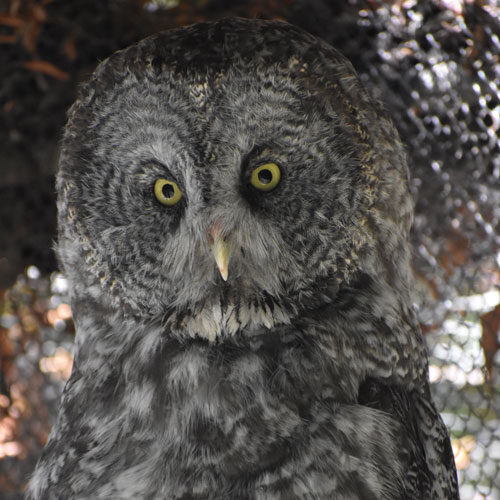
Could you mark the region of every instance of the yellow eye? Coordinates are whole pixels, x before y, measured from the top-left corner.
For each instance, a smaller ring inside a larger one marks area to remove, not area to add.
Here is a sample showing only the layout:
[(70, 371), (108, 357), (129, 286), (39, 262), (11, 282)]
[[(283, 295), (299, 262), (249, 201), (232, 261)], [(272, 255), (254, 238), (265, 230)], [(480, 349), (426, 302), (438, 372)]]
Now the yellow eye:
[(168, 206), (173, 206), (179, 202), (182, 197), (182, 193), (178, 186), (175, 182), (169, 180), (163, 179), (159, 179), (155, 181), (154, 189), (154, 193), (158, 201), (162, 204)]
[(260, 166), (253, 170), (251, 177), (251, 184), (256, 188), (262, 191), (270, 191), (276, 187), (280, 180), (281, 174), (279, 167), (274, 163), (267, 163)]

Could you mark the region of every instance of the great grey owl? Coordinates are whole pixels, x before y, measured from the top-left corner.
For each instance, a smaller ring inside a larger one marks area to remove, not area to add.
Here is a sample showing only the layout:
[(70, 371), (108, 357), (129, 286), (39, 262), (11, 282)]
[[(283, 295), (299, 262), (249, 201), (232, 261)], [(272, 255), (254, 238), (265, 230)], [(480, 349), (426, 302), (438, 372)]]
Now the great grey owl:
[(59, 417), (30, 483), (28, 497), (36, 499), (401, 499), (457, 499), (456, 475), (449, 437), (429, 395), (427, 354), (413, 308), (408, 236), (413, 212), (404, 149), (388, 116), (364, 89), (349, 62), (329, 45), (290, 25), (276, 21), (229, 19), (158, 33), (102, 62), (70, 111), (63, 141), (57, 182), (59, 222), (58, 254), (70, 283), (71, 303), (77, 332), (74, 367), (64, 392)]

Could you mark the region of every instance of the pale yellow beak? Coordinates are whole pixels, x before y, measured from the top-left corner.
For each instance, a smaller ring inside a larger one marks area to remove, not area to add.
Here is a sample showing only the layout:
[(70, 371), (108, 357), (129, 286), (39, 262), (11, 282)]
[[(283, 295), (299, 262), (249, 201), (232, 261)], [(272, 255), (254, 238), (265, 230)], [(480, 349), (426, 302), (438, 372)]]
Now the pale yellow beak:
[(228, 267), (230, 255), (228, 246), (220, 233), (220, 226), (216, 223), (212, 225), (209, 233), (212, 238), (212, 252), (216, 261), (217, 266), (224, 281), (227, 281), (228, 275)]

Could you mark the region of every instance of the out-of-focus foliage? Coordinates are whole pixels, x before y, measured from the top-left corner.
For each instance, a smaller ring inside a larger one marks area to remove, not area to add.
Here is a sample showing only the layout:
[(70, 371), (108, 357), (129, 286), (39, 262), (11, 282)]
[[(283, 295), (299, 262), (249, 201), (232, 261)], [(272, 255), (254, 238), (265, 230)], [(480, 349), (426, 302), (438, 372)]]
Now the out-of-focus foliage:
[(69, 305), (64, 301), (65, 279), (57, 273), (42, 277), (36, 267), (31, 265), (9, 290), (2, 292), (0, 299), (0, 484), (1, 498), (17, 498), (28, 476), (32, 472), (38, 456), (48, 437), (51, 425), (55, 417), (62, 388), (71, 371), (72, 361), (73, 330)]
[(98, 0), (0, 0), (0, 290), (0, 358), (0, 497), (17, 499), (48, 434), (63, 384), (71, 365), (72, 326), (64, 290), (64, 278), (57, 273), (51, 247), (54, 238), (55, 212), (53, 183), (58, 143), (66, 111), (74, 98), (76, 86), (105, 56), (153, 32), (190, 23), (232, 15), (286, 19), (326, 39), (350, 58), (366, 85), (386, 103), (407, 146), (417, 213), (413, 233), (415, 273), (419, 287), (415, 300), (431, 354), (430, 375), (436, 400), (452, 435), (463, 500), (500, 500), (500, 115), (500, 7), (497, 0), (237, 0), (112, 0), (105, 2)]

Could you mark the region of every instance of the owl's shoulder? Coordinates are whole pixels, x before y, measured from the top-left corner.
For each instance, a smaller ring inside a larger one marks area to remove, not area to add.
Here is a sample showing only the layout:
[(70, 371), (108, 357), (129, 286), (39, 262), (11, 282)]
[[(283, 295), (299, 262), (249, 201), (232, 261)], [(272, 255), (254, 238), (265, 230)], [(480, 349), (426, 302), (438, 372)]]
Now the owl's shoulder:
[(362, 405), (379, 410), (390, 416), (395, 421), (402, 431), (401, 439), (403, 456), (402, 461), (406, 464), (405, 481), (405, 489), (407, 498), (436, 498), (450, 500), (457, 500), (458, 496), (456, 471), (453, 454), (447, 430), (432, 401), (428, 388), (424, 390), (409, 390), (401, 386), (389, 385), (385, 382), (377, 379), (369, 378), (361, 385), (358, 400)]

